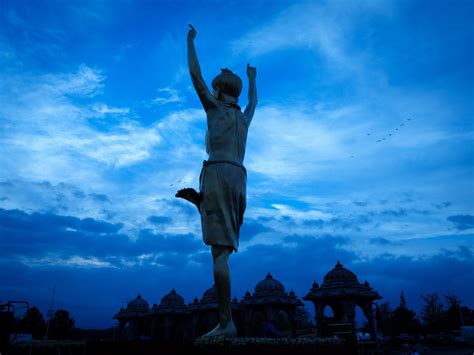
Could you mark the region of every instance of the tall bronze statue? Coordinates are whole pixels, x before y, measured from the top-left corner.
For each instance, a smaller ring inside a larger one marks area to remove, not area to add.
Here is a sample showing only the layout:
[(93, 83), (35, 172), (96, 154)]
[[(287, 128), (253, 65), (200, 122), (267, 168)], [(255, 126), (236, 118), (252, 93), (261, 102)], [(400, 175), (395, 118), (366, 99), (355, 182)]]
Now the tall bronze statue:
[(225, 68), (212, 81), (212, 94), (209, 90), (202, 76), (194, 44), (197, 31), (189, 24), (190, 29), (187, 36), (188, 64), (192, 82), (207, 115), (206, 150), (209, 156), (208, 160), (204, 161), (199, 181), (200, 193), (189, 187), (178, 191), (175, 196), (183, 198), (196, 205), (201, 216), (201, 221), (204, 244), (211, 246), (214, 270), (214, 279), (219, 300), (220, 323), (204, 336), (218, 336), (235, 337), (236, 329), (232, 319), (231, 304), (231, 284), (228, 257), (233, 251), (237, 251), (239, 243), (239, 232), (246, 206), (246, 170), (243, 164), (248, 130), (257, 104), (256, 85), (256, 69), (247, 64), (247, 74), (249, 82), (248, 104), (243, 113), (237, 102), (242, 89), (242, 82), (239, 76)]

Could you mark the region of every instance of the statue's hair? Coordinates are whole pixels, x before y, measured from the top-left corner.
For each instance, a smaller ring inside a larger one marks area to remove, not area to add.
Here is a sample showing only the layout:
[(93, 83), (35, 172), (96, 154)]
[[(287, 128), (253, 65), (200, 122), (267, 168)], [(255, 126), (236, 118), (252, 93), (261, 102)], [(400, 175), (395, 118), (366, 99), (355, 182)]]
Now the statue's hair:
[(212, 84), (212, 88), (232, 97), (238, 98), (241, 92), (242, 88), (242, 81), (239, 76), (234, 73), (230, 70), (226, 68), (221, 69), (221, 73), (213, 79)]

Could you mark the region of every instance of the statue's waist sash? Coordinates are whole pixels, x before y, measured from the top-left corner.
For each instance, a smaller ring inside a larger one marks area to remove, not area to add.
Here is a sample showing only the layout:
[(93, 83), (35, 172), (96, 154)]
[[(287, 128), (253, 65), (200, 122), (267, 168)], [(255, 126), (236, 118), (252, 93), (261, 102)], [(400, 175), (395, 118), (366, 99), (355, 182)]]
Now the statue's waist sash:
[(204, 160), (203, 162), (203, 166), (206, 167), (213, 164), (230, 164), (239, 167), (244, 170), (245, 175), (247, 175), (247, 173), (246, 169), (242, 164), (229, 160)]

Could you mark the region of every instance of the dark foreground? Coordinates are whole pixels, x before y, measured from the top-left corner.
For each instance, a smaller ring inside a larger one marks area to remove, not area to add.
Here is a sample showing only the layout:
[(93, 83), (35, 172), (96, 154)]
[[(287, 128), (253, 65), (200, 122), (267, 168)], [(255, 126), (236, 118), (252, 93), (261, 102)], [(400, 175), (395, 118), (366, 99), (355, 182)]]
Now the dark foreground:
[[(171, 345), (164, 344), (151, 340), (135, 340), (131, 341), (95, 341), (73, 342), (41, 342), (18, 344), (12, 348), (10, 354), (15, 355), (47, 355), (51, 354), (58, 355), (64, 354), (71, 355), (106, 355), (111, 354), (169, 355), (186, 354), (209, 355), (248, 355), (252, 354), (301, 355), (311, 354), (326, 355), (335, 355), (358, 354), (357, 350), (347, 344), (326, 344), (310, 345), (252, 344), (235, 346), (230, 344), (202, 345), (189, 344), (185, 345)], [(374, 352), (367, 352), (368, 355)]]
[(252, 344), (234, 345), (226, 343), (218, 344), (179, 344), (165, 344), (150, 340), (113, 341), (109, 340), (97, 341), (37, 341), (19, 344), (12, 347), (6, 352), (2, 352), (2, 355), (92, 355), (126, 354), (137, 355), (176, 355), (180, 354), (215, 355), (251, 355), (256, 354), (271, 355), (349, 355), (353, 354), (362, 355), (412, 355), (414, 350), (421, 355), (474, 355), (474, 348), (438, 347), (424, 347), (417, 349), (389, 349), (382, 347), (376, 351), (375, 344), (371, 342), (359, 343), (333, 343), (312, 345), (306, 344), (301, 345), (275, 344)]

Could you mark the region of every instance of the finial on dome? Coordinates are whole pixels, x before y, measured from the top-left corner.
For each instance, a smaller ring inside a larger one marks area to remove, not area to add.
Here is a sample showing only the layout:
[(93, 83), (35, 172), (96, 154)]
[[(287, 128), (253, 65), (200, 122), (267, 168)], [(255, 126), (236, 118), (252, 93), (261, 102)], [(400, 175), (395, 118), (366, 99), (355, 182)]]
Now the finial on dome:
[(142, 297), (140, 293), (137, 295), (137, 299), (142, 299)]
[(315, 280), (312, 285), (312, 288), (315, 289), (319, 288), (319, 286), (317, 282)]
[(339, 260), (338, 260), (335, 266), (336, 267), (342, 267), (343, 266), (340, 262)]
[(266, 274), (266, 279), (270, 279), (273, 278), (270, 272), (268, 272), (267, 276)]

